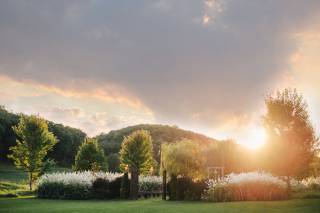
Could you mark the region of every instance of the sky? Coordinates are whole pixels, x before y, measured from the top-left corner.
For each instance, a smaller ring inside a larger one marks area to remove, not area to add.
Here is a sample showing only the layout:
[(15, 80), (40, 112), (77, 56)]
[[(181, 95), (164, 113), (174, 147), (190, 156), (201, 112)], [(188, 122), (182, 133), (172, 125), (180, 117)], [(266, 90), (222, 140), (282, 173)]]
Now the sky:
[(320, 127), (320, 96), (319, 92), (320, 70), (320, 1), (316, 0), (261, 0), (256, 1), (244, 0), (127, 0), (120, 1), (95, 0), (1, 0), (0, 5), (0, 105), (4, 105), (9, 111), (37, 114), (53, 121), (82, 129), (90, 136), (131, 125), (143, 123), (156, 123), (174, 125), (219, 139), (231, 138), (242, 144), (250, 143), (250, 138), (261, 126), (261, 118), (265, 110), (263, 99), (265, 95), (287, 87), (296, 88), (302, 93), (308, 103), (311, 119), (315, 127)]

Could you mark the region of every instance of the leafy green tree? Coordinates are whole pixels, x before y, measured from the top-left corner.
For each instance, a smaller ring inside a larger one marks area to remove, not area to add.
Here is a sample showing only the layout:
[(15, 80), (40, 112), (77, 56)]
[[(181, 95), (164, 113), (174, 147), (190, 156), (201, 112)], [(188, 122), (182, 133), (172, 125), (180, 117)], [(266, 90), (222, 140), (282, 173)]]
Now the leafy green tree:
[(99, 145), (95, 139), (91, 139), (87, 138), (80, 147), (77, 154), (75, 158), (75, 164), (74, 168), (76, 171), (93, 170), (101, 170), (106, 171), (108, 168), (106, 157), (103, 150)]
[(204, 167), (205, 157), (204, 153), (199, 144), (194, 142), (190, 140), (185, 139), (173, 144), (170, 144), (163, 146), (162, 157), (163, 166), (170, 176), (177, 176), (188, 177), (194, 179), (200, 179), (204, 178), (206, 174), (206, 170)]
[(130, 199), (138, 199), (138, 190), (139, 174), (150, 170), (154, 162), (153, 158), (152, 143), (152, 139), (148, 131), (142, 130), (137, 130), (128, 136), (124, 138), (120, 152), (120, 160), (122, 168), (128, 168), (131, 174), (130, 193)]
[(8, 157), (14, 160), (15, 165), (19, 168), (24, 168), (27, 173), (28, 173), (30, 190), (32, 190), (32, 183), (37, 177), (40, 171), (43, 164), (43, 160), (47, 154), (47, 153), (57, 142), (56, 138), (52, 133), (48, 131), (48, 127), (47, 122), (43, 119), (37, 116), (21, 116), (19, 124), (12, 128), (17, 136), (17, 145), (10, 148), (12, 152)]
[(283, 92), (277, 92), (276, 96), (269, 95), (265, 98), (265, 102), (267, 111), (264, 117), (264, 124), (267, 131), (269, 139), (267, 145), (267, 155), (269, 163), (268, 168), (279, 175), (286, 176), (286, 180), (288, 185), (288, 190), (290, 193), (290, 181), (291, 177), (300, 177), (308, 173), (309, 167), (315, 155), (316, 145), (318, 143), (318, 139), (315, 135), (315, 133), (310, 121), (306, 103), (303, 99), (302, 95), (298, 94), (296, 90), (286, 89)]

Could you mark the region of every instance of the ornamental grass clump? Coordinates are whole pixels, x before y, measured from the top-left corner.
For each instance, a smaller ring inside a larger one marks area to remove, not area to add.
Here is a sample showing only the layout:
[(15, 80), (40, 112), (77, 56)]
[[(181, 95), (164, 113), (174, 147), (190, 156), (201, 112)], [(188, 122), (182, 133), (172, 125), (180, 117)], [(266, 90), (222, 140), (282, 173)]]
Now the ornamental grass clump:
[(139, 179), (139, 191), (142, 192), (152, 192), (159, 191), (161, 190), (162, 178), (163, 177), (157, 176), (140, 176)]
[[(88, 199), (94, 197), (93, 188), (93, 183), (98, 179), (102, 179), (106, 181), (111, 183), (115, 180), (121, 178), (122, 174), (118, 173), (110, 173), (98, 172), (94, 173), (89, 171), (83, 172), (67, 172), (59, 173), (43, 174), (38, 181), (38, 197), (42, 198), (65, 199)], [(120, 185), (119, 187), (119, 194), (120, 192)], [(111, 187), (114, 184), (110, 184)]]
[(218, 181), (209, 180), (207, 183), (208, 185), (208, 190), (205, 191), (203, 198), (209, 201), (215, 201), (219, 202), (228, 201), (246, 201), (269, 200), (280, 200), (288, 198), (288, 196), (286, 188), (286, 184), (283, 180), (268, 173), (260, 172), (248, 172), (250, 173), (231, 174), (227, 176), (224, 180)]
[(320, 177), (310, 177), (308, 178), (307, 178), (301, 181), (302, 185), (306, 187), (307, 189), (312, 190), (320, 190)]
[[(85, 171), (83, 172), (68, 172), (45, 174), (38, 179), (38, 197), (42, 198), (65, 199), (88, 199), (92, 198), (103, 199), (128, 198), (130, 181), (127, 174), (106, 172), (99, 172)], [(159, 192), (161, 189), (161, 182), (162, 178), (157, 176), (141, 176), (139, 179), (139, 187), (141, 192)]]

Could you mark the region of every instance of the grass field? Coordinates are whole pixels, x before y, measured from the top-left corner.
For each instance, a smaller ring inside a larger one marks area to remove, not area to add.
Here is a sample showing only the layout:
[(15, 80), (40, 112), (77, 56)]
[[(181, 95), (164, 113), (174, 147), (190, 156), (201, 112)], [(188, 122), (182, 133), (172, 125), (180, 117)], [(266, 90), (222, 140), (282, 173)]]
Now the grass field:
[(140, 212), (163, 213), (171, 213), (178, 212), (189, 213), (222, 212), (301, 212), (305, 213), (310, 212), (320, 212), (320, 199), (295, 200), (283, 201), (255, 202), (241, 202), (219, 203), (191, 202), (183, 202), (163, 201), (159, 199), (154, 199), (134, 201), (77, 201), (55, 200), (44, 200), (33, 198), (0, 198), (0, 212), (31, 212), (35, 213), (56, 212), (94, 212), (133, 213)]
[[(16, 168), (12, 163), (8, 163), (0, 162), (0, 197), (8, 196), (30, 195), (34, 194), (34, 192), (30, 192), (29, 189), (27, 178), (27, 174), (22, 170)], [(55, 171), (67, 171), (71, 169), (61, 168), (56, 168)]]
[(1, 196), (14, 195), (19, 195), (26, 194), (30, 193), (28, 189), (26, 173), (21, 170), (16, 169), (12, 164), (6, 163), (0, 163), (0, 198)]

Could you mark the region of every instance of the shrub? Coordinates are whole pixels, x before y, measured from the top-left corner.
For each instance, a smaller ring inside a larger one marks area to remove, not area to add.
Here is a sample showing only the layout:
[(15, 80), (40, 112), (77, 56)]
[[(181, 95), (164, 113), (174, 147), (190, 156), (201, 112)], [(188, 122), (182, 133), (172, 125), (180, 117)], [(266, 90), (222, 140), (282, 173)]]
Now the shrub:
[(44, 198), (65, 199), (88, 199), (90, 196), (90, 187), (87, 185), (76, 183), (70, 184), (66, 184), (59, 182), (47, 182), (40, 185), (39, 184), (38, 191), (38, 197), (40, 198)]
[[(43, 198), (66, 199), (88, 199), (93, 196), (92, 189), (93, 182), (96, 180), (101, 179), (105, 180), (109, 182), (112, 182), (121, 177), (121, 173), (106, 173), (100, 172), (96, 173), (88, 172), (65, 172), (63, 173), (58, 173), (46, 174), (40, 177), (38, 184), (38, 197)], [(122, 180), (117, 180), (118, 188), (120, 191), (120, 181)], [(112, 192), (115, 192), (114, 188)], [(113, 185), (110, 186), (113, 187)]]
[(109, 196), (110, 192), (109, 187), (110, 182), (106, 179), (100, 178), (98, 178), (93, 182), (92, 187), (93, 196), (96, 198), (104, 198), (108, 196)]
[[(99, 172), (95, 173), (89, 172), (64, 172), (62, 173), (56, 173), (46, 174), (40, 177), (38, 181), (38, 197), (41, 198), (68, 199), (88, 199), (92, 197), (100, 199), (109, 199), (120, 198), (120, 196), (125, 199), (129, 197), (129, 191), (130, 181), (127, 172), (123, 175), (119, 173), (107, 173)], [(154, 191), (160, 189), (161, 179), (160, 177), (150, 176), (142, 176), (139, 183), (145, 190)]]
[(237, 201), (260, 200), (279, 200), (288, 198), (286, 187), (286, 183), (280, 179), (267, 173), (257, 172), (249, 172), (251, 173), (232, 174), (228, 175), (225, 179), (221, 181), (215, 182), (211, 180), (207, 182), (208, 186), (208, 191), (207, 189), (204, 195), (204, 199), (211, 201)]
[(120, 196), (120, 191), (121, 187), (122, 177), (119, 177), (115, 179), (116, 180), (111, 181), (109, 186), (110, 188), (109, 187), (110, 191), (110, 198), (119, 198)]
[(204, 192), (207, 187), (206, 182), (204, 181), (194, 181), (190, 178), (186, 177), (182, 177), (178, 178), (172, 175), (171, 179), (168, 184), (168, 189), (169, 199), (172, 200), (200, 200), (201, 198), (202, 193)]
[(91, 194), (90, 187), (85, 185), (79, 184), (66, 184), (68, 185), (63, 185), (63, 197), (60, 198), (65, 199), (80, 199), (82, 200), (87, 199), (91, 197)]
[(129, 198), (130, 192), (130, 181), (128, 175), (128, 173), (124, 173), (123, 178), (122, 176), (121, 187), (120, 194), (120, 198), (125, 199)]
[(64, 185), (63, 183), (55, 182), (47, 182), (40, 184), (37, 191), (39, 199), (40, 198), (49, 198), (58, 199), (63, 197), (63, 189)]
[(120, 197), (120, 193), (121, 183), (122, 177), (119, 177), (111, 181), (107, 180), (109, 179), (98, 178), (93, 182), (92, 187), (93, 196), (96, 198), (109, 199), (119, 198)]

